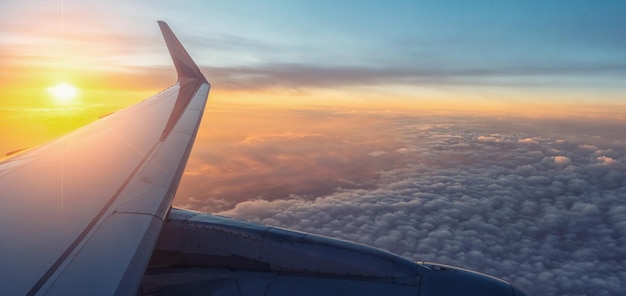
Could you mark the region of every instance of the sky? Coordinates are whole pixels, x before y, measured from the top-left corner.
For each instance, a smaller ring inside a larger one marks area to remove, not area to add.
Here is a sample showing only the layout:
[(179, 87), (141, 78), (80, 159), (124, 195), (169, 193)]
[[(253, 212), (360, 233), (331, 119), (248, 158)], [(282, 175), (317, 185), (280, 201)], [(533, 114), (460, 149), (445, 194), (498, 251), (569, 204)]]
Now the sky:
[[(171, 63), (155, 21), (160, 18), (170, 23), (215, 87), (211, 99), (216, 103), (239, 104), (257, 104), (261, 106), (320, 106), (431, 110), (480, 113), (495, 112), (528, 116), (594, 116), (624, 120), (626, 59), (626, 19), (621, 16), (626, 6), (623, 1), (609, 1), (598, 4), (582, 1), (401, 1), (390, 4), (377, 1), (189, 1), (129, 1), (125, 3), (93, 1), (3, 1), (0, 5), (0, 107), (3, 113), (16, 107), (30, 107), (44, 112), (52, 121), (69, 116), (61, 113), (73, 111), (75, 127), (93, 120), (98, 112), (109, 112), (136, 102), (169, 85), (175, 80)], [(53, 100), (46, 89), (61, 82), (71, 83), (80, 90), (74, 105)]]
[[(412, 259), (434, 261), (472, 268), (512, 280), (538, 295), (617, 295), (626, 281), (626, 192), (626, 22), (624, 1), (304, 1), (49, 1), (1, 1), (0, 6), (0, 153), (36, 146), (145, 98), (175, 83), (175, 71), (155, 20), (164, 20), (169, 24), (212, 84), (208, 106), (174, 205), (348, 239), (384, 248)], [(75, 86), (79, 95), (69, 101), (53, 97), (49, 89), (62, 82)]]

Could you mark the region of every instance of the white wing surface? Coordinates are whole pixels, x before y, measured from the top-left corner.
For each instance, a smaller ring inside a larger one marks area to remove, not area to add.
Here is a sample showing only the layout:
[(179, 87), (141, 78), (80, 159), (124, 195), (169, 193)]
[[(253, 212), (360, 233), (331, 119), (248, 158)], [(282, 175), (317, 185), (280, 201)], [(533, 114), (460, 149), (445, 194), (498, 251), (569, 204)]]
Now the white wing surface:
[(204, 109), (210, 85), (165, 22), (158, 22), (178, 73), (178, 80), (176, 84), (152, 97), (126, 109), (105, 117), (53, 142), (4, 161), (0, 166), (0, 293), (5, 295), (132, 295), (137, 291), (160, 232), (189, 155)]

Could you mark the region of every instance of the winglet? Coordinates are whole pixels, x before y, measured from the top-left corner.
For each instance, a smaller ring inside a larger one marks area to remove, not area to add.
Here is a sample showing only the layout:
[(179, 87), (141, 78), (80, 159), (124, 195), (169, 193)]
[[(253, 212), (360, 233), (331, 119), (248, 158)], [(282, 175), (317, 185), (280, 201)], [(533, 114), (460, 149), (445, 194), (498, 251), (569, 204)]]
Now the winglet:
[(178, 39), (166, 23), (162, 21), (158, 21), (160, 28), (178, 74), (178, 79), (185, 78), (191, 78), (198, 79), (204, 82), (208, 82), (203, 75), (198, 67), (189, 55)]
[(180, 42), (166, 23), (162, 21), (158, 21), (161, 30), (172, 59), (175, 65), (178, 75), (179, 92), (170, 116), (161, 136), (161, 140), (165, 140), (183, 114), (194, 95), (202, 84), (205, 83), (210, 85), (197, 66)]

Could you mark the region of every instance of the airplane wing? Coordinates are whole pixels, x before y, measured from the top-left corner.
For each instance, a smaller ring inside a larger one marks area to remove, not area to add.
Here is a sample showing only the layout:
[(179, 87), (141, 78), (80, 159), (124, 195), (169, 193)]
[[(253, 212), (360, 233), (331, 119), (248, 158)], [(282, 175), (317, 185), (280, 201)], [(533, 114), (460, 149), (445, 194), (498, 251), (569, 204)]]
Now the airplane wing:
[(53, 142), (4, 161), (0, 166), (0, 295), (131, 295), (136, 293), (149, 261), (186, 163), (203, 113), (210, 85), (166, 23), (158, 22), (178, 73), (178, 81), (171, 87), (135, 105), (101, 119)]

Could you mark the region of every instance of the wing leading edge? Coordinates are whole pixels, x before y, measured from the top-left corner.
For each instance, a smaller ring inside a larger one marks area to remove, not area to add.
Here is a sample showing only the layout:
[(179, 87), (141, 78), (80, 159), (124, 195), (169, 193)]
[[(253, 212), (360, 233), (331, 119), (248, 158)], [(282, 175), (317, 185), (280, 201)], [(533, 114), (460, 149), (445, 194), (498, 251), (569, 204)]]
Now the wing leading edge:
[(0, 163), (0, 236), (3, 242), (0, 246), (0, 291), (13, 295), (65, 295), (78, 294), (101, 295), (127, 295), (136, 293), (169, 209), (193, 144), (211, 86), (166, 23), (159, 21), (160, 27), (178, 74), (178, 80), (176, 84), (160, 93), (135, 105), (106, 117), (48, 144), (19, 155)]

